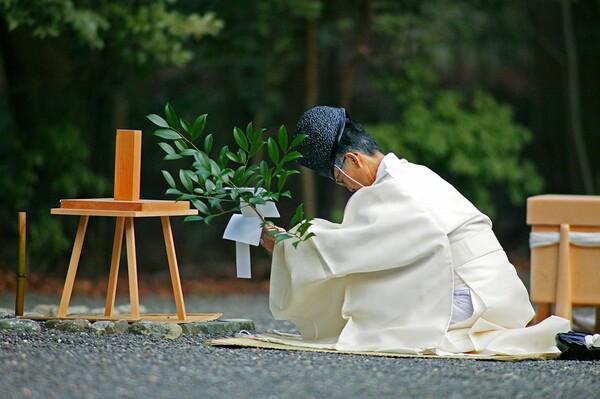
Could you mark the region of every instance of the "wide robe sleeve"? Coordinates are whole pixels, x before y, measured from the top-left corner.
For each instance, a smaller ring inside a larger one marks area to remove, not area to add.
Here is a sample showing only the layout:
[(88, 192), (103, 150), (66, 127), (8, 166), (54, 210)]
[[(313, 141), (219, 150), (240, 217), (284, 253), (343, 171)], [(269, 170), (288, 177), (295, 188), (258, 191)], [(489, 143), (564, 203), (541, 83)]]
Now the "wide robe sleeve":
[(316, 236), (294, 248), (289, 240), (279, 243), (274, 249), (271, 278), (270, 306), (275, 318), (290, 320), (295, 323), (304, 340), (327, 345), (337, 349), (393, 351), (412, 353), (435, 347), (442, 341), (450, 320), (453, 293), (452, 260), (447, 236), (414, 193), (406, 189), (395, 179), (360, 189), (348, 202), (341, 225), (317, 219), (311, 229)]

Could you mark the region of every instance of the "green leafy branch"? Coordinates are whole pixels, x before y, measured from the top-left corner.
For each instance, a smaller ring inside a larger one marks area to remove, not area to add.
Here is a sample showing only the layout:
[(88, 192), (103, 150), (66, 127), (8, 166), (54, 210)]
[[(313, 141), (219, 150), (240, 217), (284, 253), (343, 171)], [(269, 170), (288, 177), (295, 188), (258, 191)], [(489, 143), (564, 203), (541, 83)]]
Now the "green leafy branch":
[[(214, 139), (212, 134), (204, 134), (207, 114), (200, 115), (191, 123), (178, 116), (171, 105), (167, 104), (165, 108), (165, 118), (152, 113), (146, 117), (158, 128), (154, 131), (154, 135), (164, 140), (158, 144), (166, 154), (164, 160), (190, 159), (191, 163), (190, 169), (179, 169), (179, 185), (169, 171), (162, 170), (162, 174), (169, 186), (165, 194), (177, 196), (177, 200), (189, 200), (200, 214), (186, 217), (185, 221), (203, 221), (208, 225), (215, 217), (230, 213), (240, 212), (243, 207), (250, 207), (262, 221), (263, 228), (273, 223), (266, 221), (257, 209), (258, 205), (271, 201), (276, 203), (283, 197), (292, 198), (290, 191), (286, 189), (286, 182), (290, 176), (300, 172), (285, 166), (302, 156), (294, 149), (307, 135), (297, 135), (290, 141), (287, 131), (283, 125), (279, 128), (276, 141), (273, 137), (263, 138), (266, 128), (255, 130), (251, 122), (243, 130), (234, 126), (233, 137), (238, 149), (231, 149), (226, 145), (217, 150), (213, 148)], [(295, 239), (294, 247), (315, 234), (308, 232), (312, 218), (304, 218), (302, 204), (299, 204), (290, 223), (290, 229), (286, 232), (271, 230), (268, 234), (275, 237), (276, 242), (291, 238)], [(252, 160), (265, 145), (269, 157), (253, 165)]]

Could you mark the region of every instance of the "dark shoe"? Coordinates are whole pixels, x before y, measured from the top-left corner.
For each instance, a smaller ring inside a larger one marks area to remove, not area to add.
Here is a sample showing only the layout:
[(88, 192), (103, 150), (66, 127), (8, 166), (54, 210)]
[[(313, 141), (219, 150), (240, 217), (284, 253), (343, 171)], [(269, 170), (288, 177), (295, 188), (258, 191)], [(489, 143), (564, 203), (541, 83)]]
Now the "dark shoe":
[(590, 345), (586, 342), (585, 337), (595, 335), (593, 333), (578, 331), (570, 331), (567, 333), (558, 333), (555, 338), (557, 346), (562, 353), (559, 359), (570, 360), (600, 360), (600, 347)]

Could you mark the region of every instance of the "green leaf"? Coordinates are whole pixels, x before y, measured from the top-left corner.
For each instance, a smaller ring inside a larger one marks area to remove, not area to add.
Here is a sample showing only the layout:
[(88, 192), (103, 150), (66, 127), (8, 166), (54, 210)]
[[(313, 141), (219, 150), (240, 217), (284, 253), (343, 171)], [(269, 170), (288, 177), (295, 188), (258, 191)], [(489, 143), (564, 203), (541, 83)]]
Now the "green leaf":
[(163, 142), (161, 142), (157, 144), (168, 154), (175, 154), (175, 150), (173, 148), (170, 144)]
[(210, 200), (209, 203), (212, 208), (215, 208), (219, 210), (222, 210), (221, 203), (221, 199), (218, 198), (214, 198)]
[(213, 192), (216, 188), (216, 186), (212, 180), (207, 180), (205, 183), (205, 188), (207, 193), (209, 193)]
[(316, 234), (312, 232), (308, 233), (307, 235), (303, 236), (303, 240), (307, 240), (312, 237), (316, 236)]
[(248, 159), (247, 157), (247, 153), (245, 152), (241, 149), (239, 149), (237, 155), (237, 157), (239, 161), (239, 163), (246, 164)]
[(180, 155), (185, 156), (193, 156), (198, 152), (194, 149), (185, 149), (181, 151), (180, 150)]
[(184, 218), (184, 222), (202, 221), (205, 219), (201, 216), (197, 215), (192, 215), (194, 216), (188, 216)]
[(197, 174), (193, 171), (191, 170), (185, 170), (185, 172), (192, 181), (196, 183), (199, 183), (199, 178)]
[(184, 194), (179, 190), (174, 188), (171, 188), (167, 189), (165, 194), (170, 195), (180, 195)]
[(252, 157), (256, 155), (266, 143), (265, 141), (260, 141), (258, 142), (253, 142), (251, 146), (251, 150), (248, 155), (250, 156), (248, 157)]
[(256, 181), (260, 178), (259, 176), (253, 173), (251, 173), (249, 178), (246, 181), (244, 185), (245, 186), (250, 186), (254, 185)]
[(254, 140), (260, 141), (260, 140), (262, 136), (266, 130), (266, 128), (261, 128), (256, 131), (254, 135)]
[(293, 238), (293, 236), (287, 233), (280, 233), (275, 236), (275, 243), (278, 243), (284, 240), (288, 239)]
[(210, 165), (210, 173), (214, 176), (220, 176), (221, 172), (222, 172), (221, 169), (215, 161), (211, 159), (209, 159)]
[(273, 163), (278, 164), (279, 162), (279, 150), (275, 141), (270, 136), (267, 141), (267, 148), (269, 156)]
[(249, 170), (244, 169), (243, 173), (239, 180), (239, 187), (243, 187), (250, 186), (251, 184), (251, 179), (254, 175), (254, 173)]
[(247, 139), (242, 130), (236, 127), (235, 127), (233, 131), (234, 138), (236, 142), (240, 148), (247, 152), (248, 148), (248, 143)]
[(193, 199), (190, 201), (195, 208), (199, 210), (199, 212), (203, 214), (210, 215), (210, 211), (207, 205), (201, 201), (197, 199)]
[(231, 152), (227, 152), (226, 155), (229, 159), (235, 162), (240, 163), (240, 162), (235, 154)]
[(176, 130), (178, 129), (179, 125), (179, 120), (174, 109), (173, 108), (168, 102), (165, 107), (165, 111), (166, 119), (170, 127)]
[(174, 189), (176, 189), (176, 185), (175, 181), (169, 172), (165, 170), (161, 170), (162, 173), (169, 186)]
[(281, 160), (282, 165), (283, 164), (294, 160), (302, 157), (302, 155), (297, 151), (292, 151), (286, 154), (285, 154)]
[(297, 207), (294, 215), (290, 221), (290, 227), (292, 227), (299, 223), (303, 218), (303, 205), (301, 202)]
[[(251, 157), (258, 153), (262, 147), (266, 142), (263, 140), (261, 138), (266, 129), (262, 128), (263, 129), (259, 129), (253, 133), (247, 129), (247, 136), (250, 141), (250, 152), (249, 156)], [(249, 126), (253, 126), (250, 123)]]
[(231, 179), (234, 173), (232, 169), (225, 169), (221, 171), (221, 178), (224, 184), (228, 187), (230, 187), (232, 183), (231, 184)]
[(199, 151), (194, 156), (198, 163), (200, 168), (201, 168), (205, 170), (209, 168), (209, 159), (207, 155), (203, 152)]
[(172, 153), (174, 154), (168, 154), (162, 159), (167, 160), (176, 160), (181, 159), (184, 157), (176, 153)]
[(251, 197), (247, 199), (247, 201), (250, 205), (255, 206), (258, 204), (263, 204), (267, 202), (262, 198), (260, 197)]
[(295, 136), (290, 145), (290, 148), (294, 148), (299, 145), (302, 141), (308, 137), (308, 135), (304, 134), (299, 134)]
[(189, 133), (191, 128), (190, 123), (183, 119), (184, 118), (179, 118), (179, 122), (181, 126), (185, 131)]
[(255, 134), (253, 127), (253, 123), (251, 122), (247, 124), (245, 134), (248, 140), (251, 142), (254, 140)]
[(205, 153), (209, 154), (211, 150), (213, 145), (213, 135), (211, 134), (209, 134), (205, 137), (204, 142), (204, 149)]
[(153, 134), (158, 137), (169, 140), (174, 140), (181, 139), (181, 136), (175, 131), (171, 129), (156, 129)]
[(269, 172), (269, 168), (267, 162), (263, 160), (262, 160), (259, 165), (259, 168), (261, 176), (265, 177)]
[(288, 174), (285, 174), (285, 173), (281, 175), (278, 180), (278, 190), (280, 193), (283, 189), (285, 185), (287, 178)]
[(245, 167), (243, 166), (239, 166), (234, 173), (232, 180), (234, 185), (240, 187), (242, 184), (241, 179), (243, 175), (245, 172)]
[(185, 189), (190, 192), (193, 192), (193, 183), (189, 175), (188, 176), (188, 172), (191, 173), (191, 172), (184, 170), (180, 170), (179, 173), (180, 180)]
[(264, 187), (266, 190), (270, 190), (272, 179), (271, 171), (272, 170), (268, 169), (266, 174), (262, 176), (264, 180)]
[(311, 224), (309, 219), (305, 219), (305, 220), (301, 222), (297, 230), (300, 235), (303, 236), (311, 226)]
[(199, 116), (195, 119), (190, 132), (192, 142), (193, 141), (200, 137), (204, 129), (207, 117), (207, 113)]
[(185, 141), (180, 139), (179, 140), (175, 140), (174, 142), (177, 148), (181, 151), (182, 151), (188, 148), (188, 147)]
[(169, 126), (167, 122), (161, 117), (158, 115), (154, 114), (150, 114), (146, 116), (152, 123), (160, 127), (164, 128), (168, 128)]
[(287, 131), (284, 126), (283, 124), (279, 129), (278, 133), (279, 145), (281, 149), (285, 152), (287, 150), (288, 146), (288, 135)]
[(226, 168), (230, 160), (227, 155), (229, 152), (229, 150), (227, 146), (223, 146), (219, 152), (218, 159), (217, 157), (217, 162), (220, 167), (224, 169)]

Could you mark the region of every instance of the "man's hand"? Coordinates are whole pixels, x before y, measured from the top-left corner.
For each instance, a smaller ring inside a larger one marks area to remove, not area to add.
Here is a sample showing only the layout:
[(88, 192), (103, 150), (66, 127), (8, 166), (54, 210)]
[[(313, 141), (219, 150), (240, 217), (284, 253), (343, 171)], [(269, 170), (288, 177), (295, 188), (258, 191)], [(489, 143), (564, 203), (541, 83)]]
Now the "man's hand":
[(264, 247), (268, 251), (272, 254), (275, 244), (275, 235), (269, 235), (269, 232), (279, 231), (280, 232), (286, 232), (286, 230), (278, 226), (272, 225), (267, 226), (263, 227), (260, 241), (260, 245)]

